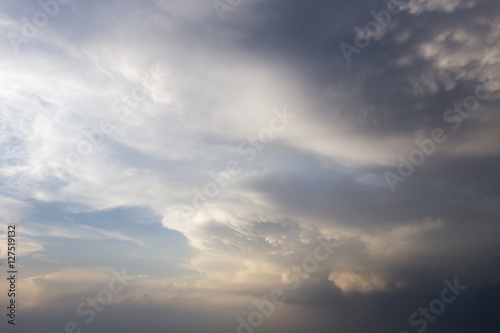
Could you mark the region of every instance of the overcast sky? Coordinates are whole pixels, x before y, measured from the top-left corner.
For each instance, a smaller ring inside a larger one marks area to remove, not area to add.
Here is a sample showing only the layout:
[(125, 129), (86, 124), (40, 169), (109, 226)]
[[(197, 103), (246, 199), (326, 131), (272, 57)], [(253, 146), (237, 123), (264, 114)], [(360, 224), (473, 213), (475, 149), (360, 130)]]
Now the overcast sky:
[(500, 299), (500, 218), (500, 7), (497, 0), (313, 0), (85, 0), (0, 0), (0, 268), (0, 299), (4, 310), (9, 302), (6, 233), (9, 224), (17, 227), (17, 325), (9, 325), (3, 310), (1, 326), (7, 332), (200, 332), (229, 333), (374, 332), (497, 333), (500, 329), (497, 312)]

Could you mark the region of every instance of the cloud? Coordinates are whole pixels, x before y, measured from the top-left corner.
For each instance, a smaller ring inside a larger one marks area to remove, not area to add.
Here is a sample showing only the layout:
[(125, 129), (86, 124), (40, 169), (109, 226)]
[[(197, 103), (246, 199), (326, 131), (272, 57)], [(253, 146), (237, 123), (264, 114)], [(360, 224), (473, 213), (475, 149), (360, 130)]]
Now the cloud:
[[(121, 260), (130, 262), (138, 278), (109, 310), (131, 314), (138, 309), (148, 309), (156, 329), (168, 313), (174, 314), (173, 332), (214, 323), (216, 318), (231, 328), (240, 312), (253, 311), (253, 301), (262, 301), (273, 288), (286, 288), (290, 269), (313, 253), (319, 239), (336, 239), (343, 245), (306, 280), (262, 331), (296, 330), (306, 326), (355, 332), (374, 328), (405, 329), (381, 315), (379, 309), (392, 309), (405, 320), (445, 277), (460, 274), (468, 278), (474, 291), (496, 285), (499, 275), (489, 264), (498, 261), (498, 190), (495, 186), (499, 162), (499, 48), (500, 28), (496, 1), (409, 1), (386, 29), (347, 65), (338, 44), (354, 38), (354, 28), (374, 19), (369, 12), (385, 8), (384, 1), (319, 1), (313, 5), (299, 1), (267, 1), (241, 2), (221, 22), (210, 1), (70, 2), (16, 54), (7, 38), (3, 39), (0, 91), (0, 163), (2, 233), (10, 222), (20, 224), (21, 256), (30, 263), (19, 288), (30, 295), (29, 311), (39, 311), (44, 303), (53, 310), (94, 294), (110, 278), (105, 263)], [(407, 156), (436, 128), (450, 129), (443, 114), (475, 93), (478, 84), (490, 92), (477, 111), (463, 120), (459, 129), (447, 131), (450, 137), (392, 194), (387, 187), (382, 174), (399, 166), (398, 156)], [(249, 161), (237, 148), (251, 142), (283, 107), (296, 117)], [(219, 194), (193, 211), (193, 197), (233, 160), (237, 160), (243, 168)], [(1, 5), (0, 28), (3, 35), (23, 29), (21, 18), (40, 10), (37, 5), (6, 1)], [(70, 262), (60, 248), (76, 252), (87, 246), (86, 258), (96, 258), (102, 248), (107, 250), (92, 265), (78, 258)], [(123, 208), (148, 210), (130, 221), (116, 212)], [(177, 230), (187, 244), (160, 238)], [(193, 315), (203, 317), (202, 324), (193, 323)], [(42, 211), (50, 203), (58, 206)]]
[(426, 0), (411, 0), (405, 5), (411, 14), (420, 14), (426, 11), (436, 11), (448, 13), (452, 13), (457, 9), (469, 9), (473, 7), (477, 4), (477, 0), (469, 0), (465, 1), (455, 0), (438, 0), (434, 1)]
[(144, 244), (142, 242), (132, 237), (123, 234), (122, 232), (102, 229), (88, 226), (87, 225), (77, 226), (73, 228), (69, 228), (62, 226), (54, 226), (46, 227), (39, 225), (23, 231), (23, 232), (31, 237), (55, 237), (75, 239), (96, 240), (100, 240), (104, 239), (109, 240), (117, 240), (133, 242), (140, 244)]

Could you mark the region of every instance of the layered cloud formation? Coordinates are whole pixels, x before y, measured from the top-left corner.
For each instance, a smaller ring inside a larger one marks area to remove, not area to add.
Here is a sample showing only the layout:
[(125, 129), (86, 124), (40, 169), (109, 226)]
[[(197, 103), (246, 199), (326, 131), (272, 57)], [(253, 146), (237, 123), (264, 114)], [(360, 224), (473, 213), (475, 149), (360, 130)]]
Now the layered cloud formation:
[[(222, 1), (224, 8), (209, 1), (114, 1), (58, 2), (42, 25), (35, 14), (44, 10), (35, 2), (3, 1), (0, 7), (1, 50), (0, 121), (1, 233), (13, 222), (19, 227), (19, 260), (22, 266), (20, 323), (25, 331), (62, 329), (67, 321), (75, 320), (83, 330), (135, 332), (237, 331), (238, 316), (246, 318), (276, 287), (288, 291), (284, 300), (256, 331), (382, 332), (417, 331), (407, 320), (410, 314), (440, 295), (444, 279), (458, 278), (469, 287), (432, 325), (434, 332), (492, 332), (498, 330), (493, 311), (499, 298), (498, 243), (500, 141), (498, 135), (500, 124), (500, 8), (494, 0), (403, 1), (376, 36), (358, 34), (388, 5), (381, 1)], [(134, 279), (88, 324), (74, 310), (89, 297), (94, 297), (123, 266)], [(293, 268), (301, 265), (326, 241), (340, 245), (313, 269), (299, 273)], [(436, 128), (448, 137), (429, 154), (415, 142), (428, 142)], [(358, 48), (347, 61), (341, 46), (343, 42)], [(425, 157), (421, 164), (411, 162), (416, 155)], [(362, 48), (355, 44), (363, 38), (370, 43)], [(467, 105), (473, 96), (478, 107)], [(398, 177), (388, 181), (387, 172)]]

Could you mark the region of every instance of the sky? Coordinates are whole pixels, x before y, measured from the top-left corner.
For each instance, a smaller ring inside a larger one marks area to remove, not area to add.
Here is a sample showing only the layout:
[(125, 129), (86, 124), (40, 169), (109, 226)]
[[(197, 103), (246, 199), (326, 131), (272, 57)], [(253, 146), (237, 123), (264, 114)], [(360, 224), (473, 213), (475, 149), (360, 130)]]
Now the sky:
[[(297, 333), (301, 332), (496, 333), (500, 331), (497, 312), (500, 299), (500, 186), (498, 175), (500, 164), (500, 7), (497, 0), (120, 0), (0, 0), (0, 300), (3, 306), (1, 332), (118, 332)], [(15, 280), (10, 281), (8, 237), (9, 226), (15, 226)], [(15, 318), (8, 307), (14, 300)], [(14, 281), (15, 295), (9, 295)]]

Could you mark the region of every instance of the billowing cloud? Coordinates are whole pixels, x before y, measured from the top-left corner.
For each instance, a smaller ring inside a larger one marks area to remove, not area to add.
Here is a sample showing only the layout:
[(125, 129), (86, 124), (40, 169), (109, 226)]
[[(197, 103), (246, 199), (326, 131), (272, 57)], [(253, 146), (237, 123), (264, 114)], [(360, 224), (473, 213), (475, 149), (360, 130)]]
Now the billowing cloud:
[[(498, 271), (491, 264), (498, 261), (499, 190), (496, 181), (499, 163), (500, 30), (499, 9), (495, 0), (403, 0), (399, 12), (386, 16), (387, 3), (382, 1), (214, 1), (125, 1), (52, 3), (52, 15), (44, 14), (42, 4), (5, 1), (0, 5), (0, 29), (2, 33), (0, 97), (0, 185), (1, 238), (9, 224), (19, 225), (20, 290), (25, 294), (26, 318), (55, 318), (61, 308), (68, 319), (58, 319), (58, 326), (71, 319), (81, 301), (94, 296), (109, 282), (111, 268), (124, 267), (136, 278), (93, 324), (96, 332), (119, 327), (125, 332), (135, 330), (128, 320), (118, 321), (117, 314), (144, 314), (150, 331), (164, 330), (166, 315), (174, 332), (213, 327), (213, 331), (236, 331), (238, 315), (247, 318), (276, 288), (285, 291), (286, 299), (264, 323), (261, 331), (341, 330), (346, 332), (408, 330), (408, 315), (437, 296), (444, 278), (460, 277), (471, 289), (445, 313), (457, 321), (466, 304), (485, 304), (498, 299)], [(493, 331), (499, 326), (487, 314), (485, 320), (471, 319), (462, 332)], [(459, 326), (444, 318), (435, 331), (446, 332)], [(378, 33), (361, 31), (386, 17)], [(341, 42), (356, 48), (347, 62)], [(335, 241), (340, 245), (331, 254), (323, 244)], [(379, 314), (383, 308), (394, 316)], [(34, 22), (47, 16), (47, 23)]]

